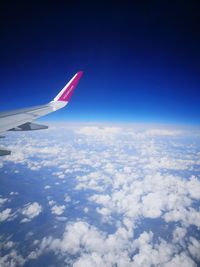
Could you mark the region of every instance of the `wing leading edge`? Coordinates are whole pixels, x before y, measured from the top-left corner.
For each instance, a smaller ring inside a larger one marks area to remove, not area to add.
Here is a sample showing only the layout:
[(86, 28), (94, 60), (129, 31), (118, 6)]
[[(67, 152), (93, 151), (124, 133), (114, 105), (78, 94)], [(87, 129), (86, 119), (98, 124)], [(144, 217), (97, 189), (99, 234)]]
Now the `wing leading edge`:
[[(44, 129), (48, 126), (40, 125), (31, 122), (43, 116), (60, 109), (66, 106), (70, 100), (71, 97), (75, 89), (78, 84), (80, 79), (84, 72), (80, 71), (79, 70), (72, 78), (52, 101), (44, 105), (36, 106), (28, 108), (21, 109), (5, 112), (0, 112), (0, 133), (7, 131), (22, 131), (33, 130)], [(0, 147), (0, 156), (4, 153), (2, 149)]]

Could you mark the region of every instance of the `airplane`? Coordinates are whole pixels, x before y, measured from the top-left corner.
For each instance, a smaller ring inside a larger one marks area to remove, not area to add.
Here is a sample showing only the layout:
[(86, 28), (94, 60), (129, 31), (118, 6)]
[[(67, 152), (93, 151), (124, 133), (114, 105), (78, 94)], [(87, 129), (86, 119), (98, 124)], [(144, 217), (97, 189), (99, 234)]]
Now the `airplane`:
[[(43, 116), (56, 111), (66, 106), (68, 103), (75, 89), (78, 84), (80, 79), (83, 74), (83, 71), (78, 71), (71, 79), (57, 95), (52, 101), (46, 104), (32, 107), (15, 110), (4, 112), (0, 112), (0, 133), (3, 133), (7, 131), (28, 131), (46, 129), (49, 127), (45, 125), (36, 124), (31, 122)], [(3, 148), (0, 148), (0, 156), (10, 155), (12, 152)], [(0, 136), (0, 138), (4, 138), (4, 136)]]

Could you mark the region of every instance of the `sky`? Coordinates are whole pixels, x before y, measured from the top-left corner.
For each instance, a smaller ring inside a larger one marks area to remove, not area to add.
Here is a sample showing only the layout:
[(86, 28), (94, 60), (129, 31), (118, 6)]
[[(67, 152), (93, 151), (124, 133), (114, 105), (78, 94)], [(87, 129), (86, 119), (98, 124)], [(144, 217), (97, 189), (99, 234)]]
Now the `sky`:
[(200, 16), (200, 4), (196, 1), (124, 1), (120, 3), (116, 1), (52, 1), (51, 3), (43, 1), (21, 1), (5, 1), (0, 7), (0, 70), (1, 110), (8, 110), (46, 103), (51, 100), (75, 73), (80, 70), (84, 70), (84, 75), (81, 80), (68, 107), (47, 117), (48, 120), (118, 122), (128, 122), (186, 124), (200, 124), (200, 92), (199, 88), (200, 82)]

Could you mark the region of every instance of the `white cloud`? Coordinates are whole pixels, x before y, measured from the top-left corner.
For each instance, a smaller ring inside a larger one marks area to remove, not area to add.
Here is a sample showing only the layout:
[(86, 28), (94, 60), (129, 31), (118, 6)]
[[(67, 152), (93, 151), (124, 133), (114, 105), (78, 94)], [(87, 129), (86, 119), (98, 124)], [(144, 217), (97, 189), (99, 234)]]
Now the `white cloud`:
[(1, 198), (0, 196), (0, 206), (1, 206), (9, 200), (6, 198)]
[(51, 200), (47, 202), (49, 203), (48, 204), (51, 206), (57, 203), (55, 202), (57, 201)]
[(97, 206), (96, 210), (97, 212), (104, 216), (107, 216), (111, 214), (111, 211), (109, 209), (105, 208), (98, 208)]
[(0, 245), (0, 248), (3, 249), (8, 250), (14, 247), (15, 243), (12, 241), (6, 241), (4, 244), (3, 241)]
[(185, 226), (194, 225), (198, 227), (199, 229), (200, 225), (200, 212), (195, 210), (196, 209), (190, 208), (187, 209), (180, 207), (181, 208), (177, 210), (175, 209), (173, 210), (168, 212), (163, 216), (166, 222), (176, 222), (181, 221)]
[(173, 242), (183, 245), (184, 245), (184, 239), (187, 233), (187, 229), (182, 227), (176, 227), (174, 231), (173, 232)]
[(104, 267), (106, 266), (104, 261), (103, 260), (101, 256), (94, 252), (90, 254), (83, 254), (73, 265), (73, 267), (80, 267), (84, 266), (91, 267), (97, 266), (95, 267)]
[(46, 185), (44, 188), (46, 191), (46, 189), (50, 189), (52, 187), (50, 185)]
[(9, 253), (3, 256), (0, 256), (0, 266), (5, 267), (14, 267), (23, 266), (25, 262), (25, 259), (20, 254), (19, 255), (15, 249), (12, 249)]
[(56, 176), (60, 179), (64, 179), (65, 178), (65, 174), (64, 173), (59, 171), (60, 172), (55, 172), (52, 174)]
[(174, 256), (171, 261), (166, 263), (164, 266), (165, 267), (178, 267), (176, 266), (185, 267), (197, 267), (196, 263), (186, 254), (188, 253), (183, 252), (179, 254)]
[(19, 195), (19, 193), (17, 192), (12, 191), (11, 190), (10, 195)]
[(71, 197), (69, 195), (65, 194), (64, 200), (67, 204), (68, 203), (71, 201)]
[(150, 193), (142, 197), (142, 203), (143, 215), (144, 217), (155, 218), (160, 217), (162, 213), (163, 205), (163, 197), (160, 193), (156, 192), (152, 193)]
[(89, 200), (91, 201), (95, 201), (97, 203), (102, 205), (106, 205), (109, 204), (109, 203), (111, 199), (109, 195), (102, 195), (98, 194), (100, 195), (95, 195), (91, 196)]
[(183, 134), (183, 131), (179, 130), (166, 129), (158, 128), (156, 129), (155, 127), (154, 129), (150, 129), (145, 131), (145, 134), (151, 136), (175, 136)]
[[(43, 253), (49, 251), (54, 251), (58, 256), (63, 257), (68, 261), (74, 259), (71, 264), (74, 266), (105, 266), (110, 267), (114, 266), (125, 267), (139, 267), (162, 266), (166, 267), (179, 266), (196, 266), (194, 261), (190, 259), (186, 252), (179, 252), (180, 247), (176, 247), (174, 244), (170, 244), (161, 238), (155, 242), (153, 232), (143, 232), (138, 238), (131, 242), (131, 237), (133, 236), (133, 232), (128, 232), (125, 228), (120, 227), (112, 234), (107, 234), (103, 232), (83, 221), (76, 222), (67, 224), (64, 232), (62, 238), (52, 238), (51, 236), (43, 238), (38, 248), (30, 253), (29, 258), (38, 258)], [(191, 253), (196, 256), (198, 247), (196, 244), (194, 249), (194, 241), (192, 241)], [(129, 253), (133, 254), (132, 260)], [(73, 258), (68, 256), (73, 254)]]
[(35, 202), (31, 203), (26, 204), (24, 208), (22, 209), (21, 213), (25, 218), (20, 222), (27, 222), (31, 221), (31, 220), (39, 215), (42, 211), (42, 207), (39, 203)]
[(11, 211), (13, 211), (9, 208), (7, 208), (1, 212), (0, 213), (0, 222), (1, 222), (5, 221), (11, 217)]
[(119, 133), (120, 133), (121, 129), (122, 128), (116, 127), (105, 127), (89, 126), (85, 126), (87, 127), (83, 127), (76, 132), (79, 134), (83, 134), (92, 137), (99, 137), (103, 138), (110, 137)]
[(188, 183), (187, 184), (187, 189), (192, 199), (200, 200), (200, 182), (197, 177), (193, 176), (191, 176)]
[(63, 214), (64, 210), (65, 210), (65, 206), (63, 205), (58, 206), (60, 205), (55, 205), (51, 208), (52, 214), (59, 215)]
[(198, 261), (200, 261), (200, 241), (193, 237), (190, 237), (190, 242), (191, 242), (188, 247), (189, 251), (194, 258), (195, 259)]
[(89, 211), (89, 210), (86, 206), (84, 209), (85, 214), (86, 213), (90, 212)]
[[(37, 258), (44, 252), (53, 250), (59, 257), (63, 257), (67, 261), (73, 261), (74, 266), (116, 266), (123, 267), (156, 266), (163, 267), (182, 266), (181, 262), (189, 266), (195, 266), (192, 258), (198, 260), (199, 241), (192, 237), (193, 233), (189, 231), (193, 226), (200, 227), (200, 213), (197, 205), (200, 198), (200, 187), (199, 174), (200, 168), (198, 140), (189, 137), (185, 141), (183, 130), (156, 128), (139, 130), (132, 127), (111, 127), (88, 126), (84, 127), (72, 127), (70, 131), (70, 142), (66, 142), (69, 137), (66, 132), (54, 129), (50, 130), (48, 135), (42, 134), (38, 137), (25, 137), (17, 143), (14, 138), (13, 145), (18, 152), (23, 142), (23, 151), (10, 158), (10, 161), (22, 164), (32, 170), (44, 167), (52, 170), (53, 174), (60, 179), (54, 190), (58, 190), (69, 181), (71, 188), (66, 190), (61, 197), (68, 203), (71, 199), (79, 212), (73, 214), (78, 221), (68, 223), (62, 236), (58, 238), (51, 236), (45, 237), (35, 245), (35, 249), (29, 254), (29, 258)], [(56, 202), (48, 198), (51, 212), (56, 215), (62, 215), (65, 209), (64, 205), (56, 205)], [(149, 222), (158, 224), (157, 232), (153, 227), (147, 230), (144, 222)], [(161, 237), (164, 231), (168, 231), (172, 238), (169, 242)], [(84, 212), (83, 216), (94, 225), (81, 221), (79, 209)], [(86, 202), (75, 199), (79, 192)], [(29, 215), (25, 215), (24, 221), (30, 221)], [(112, 233), (106, 232), (108, 223)], [(59, 216), (60, 220), (66, 221), (66, 217)], [(53, 145), (51, 135), (57, 140)], [(162, 220), (162, 229), (157, 219)], [(70, 213), (67, 220), (71, 220)], [(95, 227), (95, 222), (100, 228)], [(69, 255), (75, 256), (70, 259)], [(73, 178), (73, 185), (70, 184)]]

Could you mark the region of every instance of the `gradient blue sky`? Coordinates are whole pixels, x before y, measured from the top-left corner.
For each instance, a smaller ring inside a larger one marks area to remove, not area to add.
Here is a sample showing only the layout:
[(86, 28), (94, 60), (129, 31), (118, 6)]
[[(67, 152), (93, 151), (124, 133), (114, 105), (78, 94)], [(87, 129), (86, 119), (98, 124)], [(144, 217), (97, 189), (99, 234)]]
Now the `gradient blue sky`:
[(1, 4), (0, 29), (1, 34), (0, 47), (0, 70), (1, 110), (8, 110), (33, 105), (42, 104), (51, 100), (77, 70), (84, 70), (84, 75), (67, 108), (49, 116), (48, 120), (87, 121), (136, 122), (180, 123), (200, 124), (200, 92), (199, 88), (200, 84), (200, 5), (194, 1), (139, 1), (133, 4), (128, 1), (118, 4), (114, 1), (92, 1), (56, 1), (49, 3), (32, 1), (13, 3), (12, 2)]

